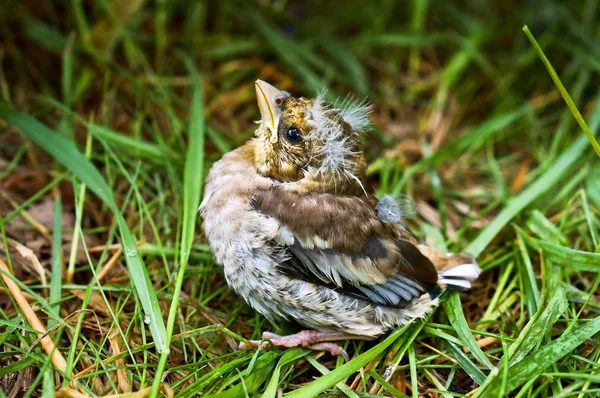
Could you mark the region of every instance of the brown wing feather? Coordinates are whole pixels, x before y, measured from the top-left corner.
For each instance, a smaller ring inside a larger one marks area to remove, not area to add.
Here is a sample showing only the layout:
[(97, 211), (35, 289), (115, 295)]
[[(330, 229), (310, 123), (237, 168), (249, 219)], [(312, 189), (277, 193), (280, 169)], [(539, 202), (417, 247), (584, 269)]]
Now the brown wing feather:
[[(327, 274), (332, 266), (349, 284), (377, 285), (387, 283), (387, 279), (394, 278), (399, 275), (404, 275), (427, 287), (432, 287), (438, 279), (437, 272), (430, 260), (420, 252), (410, 237), (405, 236), (394, 226), (383, 222), (379, 219), (372, 205), (359, 197), (334, 195), (325, 193), (301, 193), (287, 190), (281, 187), (275, 187), (268, 190), (261, 190), (255, 195), (254, 204), (260, 211), (277, 219), (294, 236), (294, 242), (288, 242), (296, 251), (303, 250), (296, 255), (313, 264), (305, 264), (310, 268), (318, 267)], [(333, 270), (333, 275), (324, 275), (335, 281), (340, 278)]]
[(318, 236), (331, 243), (338, 249), (350, 252), (359, 252), (366, 249), (370, 235), (381, 236), (385, 234), (381, 223), (373, 210), (368, 204), (356, 197), (341, 197), (330, 194), (300, 193), (286, 190), (280, 187), (275, 187), (271, 189), (258, 191), (255, 197), (255, 206), (263, 212), (277, 219), (298, 236)]

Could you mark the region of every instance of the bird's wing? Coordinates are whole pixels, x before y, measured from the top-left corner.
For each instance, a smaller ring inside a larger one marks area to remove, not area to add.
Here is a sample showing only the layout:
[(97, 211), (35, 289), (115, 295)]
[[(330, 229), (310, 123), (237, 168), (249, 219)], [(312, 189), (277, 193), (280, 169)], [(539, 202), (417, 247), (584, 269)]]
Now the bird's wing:
[(359, 197), (340, 196), (324, 193), (299, 193), (279, 187), (258, 191), (252, 203), (258, 210), (278, 220), (281, 226), (274, 240), (277, 244), (288, 248), (292, 255), (290, 260), (281, 266), (285, 272), (299, 278), (330, 287), (343, 293), (362, 298), (380, 305), (401, 307), (430, 290), (437, 282), (437, 271), (431, 262), (415, 245), (413, 238), (404, 233), (401, 226), (382, 222), (371, 205)]

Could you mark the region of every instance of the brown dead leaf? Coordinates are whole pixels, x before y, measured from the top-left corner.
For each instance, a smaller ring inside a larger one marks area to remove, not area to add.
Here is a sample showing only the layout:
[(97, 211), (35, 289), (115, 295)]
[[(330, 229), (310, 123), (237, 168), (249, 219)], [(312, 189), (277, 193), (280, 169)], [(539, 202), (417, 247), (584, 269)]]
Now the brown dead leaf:
[[(94, 310), (106, 316), (111, 317), (111, 312), (109, 308), (108, 308), (104, 299), (101, 294), (97, 291), (92, 291), (89, 300), (89, 307)], [(80, 290), (71, 290), (69, 291), (82, 301), (84, 301), (87, 292)]]
[[(124, 368), (125, 362), (123, 358), (116, 360), (117, 370), (117, 379), (118, 391), (122, 393), (129, 393), (132, 391), (132, 387), (127, 376), (127, 374)], [(108, 338), (111, 348), (113, 355), (117, 355), (121, 353), (121, 349), (119, 343), (119, 334), (116, 329)]]
[(82, 393), (76, 390), (69, 388), (61, 388), (61, 389), (55, 392), (54, 397), (79, 398), (88, 398), (91, 396), (90, 395)]
[(41, 264), (38, 258), (32, 250), (24, 245), (12, 239), (8, 238), (7, 239), (8, 244), (13, 248), (24, 258), (30, 262), (32, 270), (38, 275), (42, 284), (47, 285), (48, 283), (46, 277), (46, 271)]
[(96, 278), (100, 281), (111, 271), (116, 264), (117, 264), (118, 260), (123, 252), (121, 248), (119, 248), (101, 268), (98, 273)]
[(520, 192), (524, 186), (529, 170), (529, 162), (526, 160), (522, 162), (510, 188), (511, 193), (515, 194)]
[(33, 251), (29, 248), (12, 239), (8, 238), (7, 240), (9, 247), (5, 248), (2, 241), (0, 241), (0, 259), (7, 259), (6, 250), (9, 252), (12, 265), (12, 269), (16, 278), (21, 279), (25, 279), (29, 275), (36, 275), (42, 283), (47, 284), (46, 274), (47, 272), (41, 264), (38, 258)]
[[(39, 222), (49, 229), (53, 228), (54, 220), (54, 208), (55, 204), (53, 199), (50, 196), (40, 202), (34, 204), (29, 207), (29, 214)], [(72, 212), (63, 211), (61, 215), (61, 226), (63, 230), (72, 230), (75, 223), (75, 218)]]

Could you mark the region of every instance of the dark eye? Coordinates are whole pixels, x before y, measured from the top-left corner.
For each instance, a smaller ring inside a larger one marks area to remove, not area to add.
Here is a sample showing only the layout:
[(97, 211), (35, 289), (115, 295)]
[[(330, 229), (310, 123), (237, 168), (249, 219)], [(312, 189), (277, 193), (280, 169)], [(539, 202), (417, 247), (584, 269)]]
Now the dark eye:
[(288, 142), (295, 144), (302, 142), (302, 136), (299, 129), (296, 127), (291, 127), (287, 129), (285, 136)]

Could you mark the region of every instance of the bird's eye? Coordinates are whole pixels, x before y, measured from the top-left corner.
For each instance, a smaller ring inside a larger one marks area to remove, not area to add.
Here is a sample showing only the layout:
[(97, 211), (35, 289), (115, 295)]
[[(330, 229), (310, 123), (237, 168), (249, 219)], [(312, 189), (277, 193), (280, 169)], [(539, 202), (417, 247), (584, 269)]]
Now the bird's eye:
[(302, 136), (299, 129), (296, 127), (289, 127), (286, 132), (285, 137), (287, 141), (293, 144), (297, 144), (301, 142), (302, 142)]

